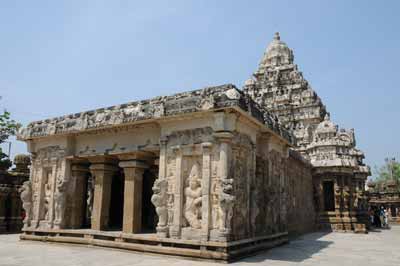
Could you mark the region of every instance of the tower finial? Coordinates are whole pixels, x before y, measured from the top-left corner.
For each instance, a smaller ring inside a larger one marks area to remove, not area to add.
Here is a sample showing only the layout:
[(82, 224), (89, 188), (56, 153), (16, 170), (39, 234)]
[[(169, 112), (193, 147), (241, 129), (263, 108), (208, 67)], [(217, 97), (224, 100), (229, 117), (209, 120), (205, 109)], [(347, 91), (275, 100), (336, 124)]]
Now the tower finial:
[(276, 32), (274, 38), (276, 40), (280, 40), (280, 36), (279, 32)]

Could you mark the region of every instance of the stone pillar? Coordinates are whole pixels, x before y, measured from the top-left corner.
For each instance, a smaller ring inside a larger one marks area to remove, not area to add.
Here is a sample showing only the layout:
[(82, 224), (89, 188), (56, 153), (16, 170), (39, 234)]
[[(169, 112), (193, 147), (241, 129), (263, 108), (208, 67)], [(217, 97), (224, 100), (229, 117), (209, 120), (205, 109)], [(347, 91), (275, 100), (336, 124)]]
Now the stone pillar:
[(85, 221), (85, 211), (87, 192), (87, 178), (90, 170), (88, 165), (80, 163), (81, 164), (72, 164), (71, 170), (72, 172), (72, 184), (73, 190), (72, 190), (74, 194), (72, 198), (73, 202), (72, 203), (71, 223), (71, 228), (76, 229), (82, 227)]
[(167, 137), (164, 137), (160, 139), (160, 153), (158, 162), (159, 166), (158, 180), (159, 179), (165, 179), (167, 174), (166, 172), (167, 168), (167, 145), (168, 141)]
[(210, 206), (210, 197), (211, 175), (211, 153), (212, 143), (202, 143), (203, 154), (202, 173), (202, 219), (201, 240), (208, 241), (209, 236), (210, 214), (211, 213)]
[[(158, 223), (156, 229), (158, 237), (167, 237), (169, 232), (168, 225), (168, 206), (167, 199), (168, 197), (167, 192), (168, 188), (167, 177), (167, 148), (168, 138), (164, 136), (160, 140), (160, 153), (158, 163), (158, 177), (154, 184), (153, 189), (152, 203), (155, 206), (158, 217)], [(156, 190), (159, 189), (159, 191)]]
[(123, 161), (119, 163), (119, 166), (124, 169), (125, 178), (124, 193), (123, 225), (123, 229), (122, 229), (124, 233), (141, 233), (142, 217), (142, 198), (143, 176), (144, 171), (147, 165), (141, 161), (137, 160), (131, 160), (129, 161)]
[(183, 183), (182, 164), (183, 160), (182, 159), (182, 152), (181, 147), (177, 146), (172, 148), (175, 154), (175, 162), (176, 166), (175, 173), (175, 180), (174, 205), (173, 225), (170, 229), (170, 234), (171, 238), (179, 238), (181, 234), (182, 220), (183, 198), (183, 188), (184, 184)]
[(49, 205), (49, 211), (48, 209), (49, 215), (48, 213), (49, 218), (48, 222), (50, 227), (53, 228), (55, 220), (55, 207), (54, 196), (56, 188), (57, 182), (57, 164), (58, 160), (52, 158), (51, 161), (51, 185), (50, 190), (51, 190), (50, 194)]
[(111, 195), (111, 188), (112, 178), (115, 173), (118, 169), (114, 164), (104, 158), (99, 159), (101, 160), (94, 160), (90, 168), (91, 173), (94, 178), (94, 197), (92, 219), (92, 223), (91, 228), (95, 230), (104, 230), (108, 226), (109, 218), (109, 214)]
[[(232, 155), (232, 147), (231, 142), (234, 135), (230, 132), (218, 132), (213, 135), (219, 140), (219, 152), (218, 173), (219, 179), (220, 177), (222, 188), (226, 182), (230, 185), (234, 185), (227, 181), (233, 181), (232, 177), (230, 177), (230, 171)], [(226, 193), (229, 192), (223, 192), (223, 188), (218, 197), (224, 197), (227, 203), (223, 206), (219, 202), (219, 207), (222, 214), (223, 212), (223, 217), (219, 217), (218, 226), (217, 224), (218, 230), (212, 230), (211, 235), (213, 240), (224, 241), (228, 241), (230, 237), (232, 229), (231, 220), (233, 212), (234, 196)]]

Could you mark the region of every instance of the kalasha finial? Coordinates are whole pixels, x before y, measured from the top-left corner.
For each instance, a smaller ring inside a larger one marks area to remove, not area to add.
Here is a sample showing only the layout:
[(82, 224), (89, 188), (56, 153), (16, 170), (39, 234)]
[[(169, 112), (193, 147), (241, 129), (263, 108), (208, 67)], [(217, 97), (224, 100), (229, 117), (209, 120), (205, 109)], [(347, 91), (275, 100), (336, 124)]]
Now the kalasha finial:
[(280, 36), (279, 32), (276, 32), (274, 38), (276, 40), (280, 40)]

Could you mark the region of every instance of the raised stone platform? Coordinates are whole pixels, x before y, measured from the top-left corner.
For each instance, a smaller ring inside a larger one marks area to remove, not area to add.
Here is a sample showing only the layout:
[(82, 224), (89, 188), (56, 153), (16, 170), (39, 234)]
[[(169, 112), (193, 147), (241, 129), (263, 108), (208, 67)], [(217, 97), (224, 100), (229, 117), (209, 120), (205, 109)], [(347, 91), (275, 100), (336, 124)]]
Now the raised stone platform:
[(259, 251), (267, 249), (284, 244), (288, 242), (288, 233), (281, 233), (263, 237), (257, 237), (235, 241), (227, 242), (199, 241), (164, 238), (160, 238), (155, 234), (126, 234), (119, 231), (99, 231), (88, 229), (79, 229), (77, 230), (29, 230), (20, 235), (20, 240), (29, 240), (49, 242), (66, 243), (96, 246), (129, 250), (139, 252), (146, 252), (174, 256), (182, 256), (192, 258), (199, 258), (222, 262), (231, 262)]

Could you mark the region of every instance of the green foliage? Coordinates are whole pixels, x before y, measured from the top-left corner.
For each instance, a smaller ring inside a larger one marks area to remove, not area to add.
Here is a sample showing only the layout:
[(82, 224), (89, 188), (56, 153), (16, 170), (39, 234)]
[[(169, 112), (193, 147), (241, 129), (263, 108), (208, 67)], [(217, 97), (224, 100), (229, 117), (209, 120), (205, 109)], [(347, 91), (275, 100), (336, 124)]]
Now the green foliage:
[(376, 181), (379, 182), (383, 182), (389, 180), (396, 180), (400, 183), (400, 163), (395, 161), (394, 157), (393, 159), (385, 159), (385, 164), (379, 168), (375, 166)]
[[(13, 120), (11, 119), (10, 114), (9, 112), (5, 111), (0, 115), (0, 144), (4, 143), (10, 136), (15, 135), (18, 129), (21, 125)], [(2, 152), (1, 146), (0, 148), (0, 169), (8, 169), (12, 164), (10, 160), (6, 154)]]

